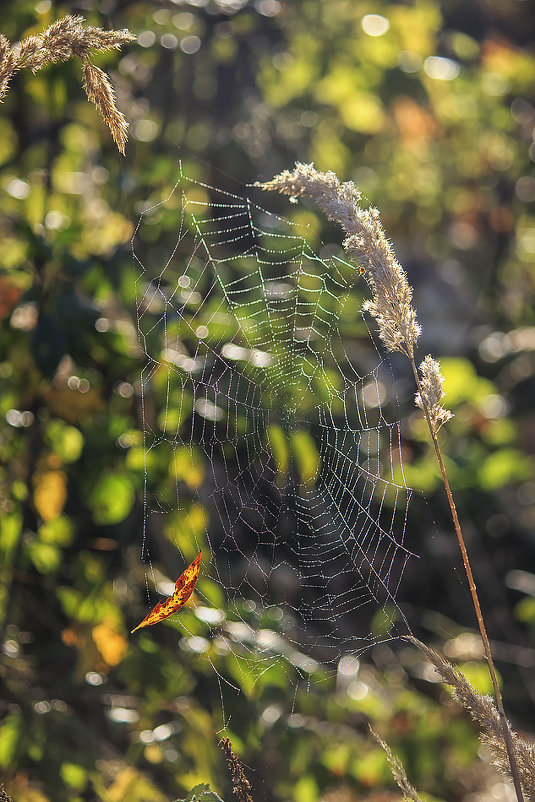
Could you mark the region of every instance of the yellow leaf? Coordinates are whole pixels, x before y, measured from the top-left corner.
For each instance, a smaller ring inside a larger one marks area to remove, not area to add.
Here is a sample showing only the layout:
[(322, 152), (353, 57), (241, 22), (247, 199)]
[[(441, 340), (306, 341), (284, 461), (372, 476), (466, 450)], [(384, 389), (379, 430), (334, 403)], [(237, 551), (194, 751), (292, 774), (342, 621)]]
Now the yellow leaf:
[(117, 630), (109, 620), (105, 619), (102, 623), (93, 627), (92, 632), (92, 638), (97, 648), (105, 662), (110, 666), (115, 666), (119, 664), (127, 652), (128, 644), (126, 640)]
[(123, 802), (128, 799), (131, 802), (166, 802), (167, 799), (149, 779), (131, 767), (126, 767), (119, 772), (115, 778), (112, 785), (107, 789), (107, 799), (111, 802)]
[(34, 491), (33, 498), (35, 507), (42, 519), (46, 522), (56, 519), (61, 513), (64, 507), (67, 497), (66, 476), (63, 471), (55, 470), (37, 473), (34, 478)]
[(175, 481), (183, 480), (192, 489), (199, 487), (204, 480), (205, 474), (205, 469), (202, 456), (195, 448), (189, 449), (185, 447), (179, 447), (174, 453), (171, 471)]

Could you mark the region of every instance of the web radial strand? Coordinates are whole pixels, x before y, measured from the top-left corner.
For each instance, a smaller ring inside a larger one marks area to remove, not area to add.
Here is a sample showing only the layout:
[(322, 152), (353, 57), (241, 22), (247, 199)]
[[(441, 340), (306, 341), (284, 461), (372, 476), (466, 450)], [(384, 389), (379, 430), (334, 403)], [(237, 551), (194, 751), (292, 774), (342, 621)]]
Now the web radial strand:
[[(133, 254), (142, 269), (137, 283), (139, 339), (147, 361), (141, 379), (143, 397), (146, 480), (146, 518), (149, 536), (156, 516), (163, 513), (178, 548), (190, 554), (192, 547), (210, 550), (210, 575), (221, 587), (235, 618), (227, 626), (234, 642), (251, 640), (251, 630), (238, 628), (245, 609), (283, 610), (281, 634), (321, 661), (337, 660), (344, 651), (356, 652), (407, 627), (396, 599), (406, 565), (413, 555), (405, 540), (411, 490), (405, 485), (401, 463), (400, 422), (386, 410), (396, 409), (388, 368), (361, 325), (358, 336), (345, 334), (343, 328), (360, 317), (354, 288), (358, 272), (338, 259), (322, 259), (312, 251), (296, 225), (259, 207), (249, 196), (229, 193), (185, 176), (182, 172), (168, 198), (143, 212), (133, 240)], [(171, 247), (151, 236), (154, 221), (173, 239)], [(384, 622), (377, 628), (377, 615), (382, 609)], [(265, 650), (277, 651), (272, 641)], [(263, 647), (257, 636), (255, 649)]]

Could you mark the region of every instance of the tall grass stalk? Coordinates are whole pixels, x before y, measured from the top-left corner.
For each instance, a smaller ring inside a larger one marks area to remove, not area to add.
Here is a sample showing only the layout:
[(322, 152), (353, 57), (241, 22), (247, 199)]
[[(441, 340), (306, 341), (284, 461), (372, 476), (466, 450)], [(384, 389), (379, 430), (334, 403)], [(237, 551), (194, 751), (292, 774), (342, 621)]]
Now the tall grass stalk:
[(405, 272), (397, 260), (380, 221), (378, 209), (372, 208), (364, 209), (360, 204), (361, 194), (353, 182), (341, 183), (333, 172), (319, 172), (310, 164), (297, 163), (294, 170), (283, 172), (270, 181), (256, 185), (265, 190), (274, 190), (294, 198), (305, 196), (314, 200), (328, 218), (340, 224), (346, 234), (344, 249), (350, 258), (360, 264), (372, 292), (372, 298), (364, 307), (376, 320), (380, 337), (387, 350), (401, 352), (409, 359), (417, 388), (415, 403), (423, 412), (427, 422), (445, 489), (456, 535), (460, 549), (492, 682), (500, 723), (501, 732), (508, 757), (510, 772), (518, 802), (524, 799), (510, 727), (506, 717), (488, 637), (466, 546), (438, 440), (438, 430), (453, 414), (439, 404), (443, 396), (443, 380), (438, 363), (428, 354), (417, 369), (415, 358), (415, 347), (421, 331), (412, 302), (412, 291)]

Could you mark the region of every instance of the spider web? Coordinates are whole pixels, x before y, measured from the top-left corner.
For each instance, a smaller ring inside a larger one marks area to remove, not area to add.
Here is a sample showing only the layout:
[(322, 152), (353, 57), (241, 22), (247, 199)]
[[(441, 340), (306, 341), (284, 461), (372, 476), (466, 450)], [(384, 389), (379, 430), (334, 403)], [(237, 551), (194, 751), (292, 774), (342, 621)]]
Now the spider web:
[[(167, 198), (142, 212), (132, 243), (133, 254), (141, 270), (137, 283), (138, 333), (146, 361), (141, 378), (145, 464), (145, 526), (142, 555), (149, 563), (152, 532), (164, 525), (187, 562), (202, 548), (204, 573), (223, 593), (227, 615), (218, 615), (209, 586), (198, 580), (199, 617), (210, 624), (211, 636), (239, 649), (276, 658), (292, 647), (306, 673), (317, 660), (328, 663), (410, 630), (397, 601), (399, 585), (412, 554), (405, 541), (410, 494), (402, 474), (399, 413), (389, 366), (374, 343), (360, 313), (362, 281), (356, 268), (334, 254), (321, 259), (309, 246), (301, 226), (265, 210), (253, 200), (250, 188), (237, 195), (189, 177), (181, 164), (178, 180)], [(209, 651), (210, 641), (188, 633), (194, 651)], [(172, 242), (167, 246), (160, 232), (166, 232)], [(258, 630), (254, 622), (271, 621)]]

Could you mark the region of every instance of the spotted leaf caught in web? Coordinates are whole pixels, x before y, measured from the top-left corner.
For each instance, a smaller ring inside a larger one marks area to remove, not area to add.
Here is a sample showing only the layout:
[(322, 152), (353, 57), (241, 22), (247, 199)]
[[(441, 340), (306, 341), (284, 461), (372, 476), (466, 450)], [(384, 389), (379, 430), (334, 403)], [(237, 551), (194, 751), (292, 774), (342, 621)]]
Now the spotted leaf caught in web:
[(158, 602), (156, 606), (148, 614), (131, 632), (132, 634), (139, 629), (156, 624), (164, 620), (183, 607), (191, 596), (195, 587), (199, 574), (201, 558), (201, 551), (189, 566), (183, 572), (175, 583), (175, 589), (173, 595), (163, 602)]

